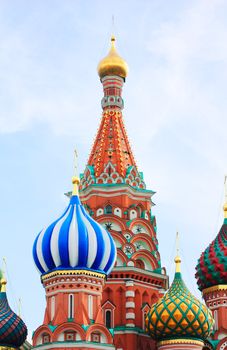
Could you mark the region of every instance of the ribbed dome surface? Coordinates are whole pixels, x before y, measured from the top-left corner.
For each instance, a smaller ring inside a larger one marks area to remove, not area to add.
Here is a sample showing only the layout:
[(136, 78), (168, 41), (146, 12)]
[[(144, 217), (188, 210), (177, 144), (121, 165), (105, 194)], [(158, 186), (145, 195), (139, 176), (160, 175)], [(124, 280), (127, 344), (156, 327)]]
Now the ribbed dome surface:
[(223, 224), (217, 236), (202, 254), (198, 261), (196, 268), (196, 273), (197, 283), (200, 290), (213, 286), (223, 284), (227, 284), (227, 219), (225, 219)]
[(190, 339), (206, 339), (212, 330), (213, 324), (212, 314), (206, 306), (199, 301), (190, 293), (182, 279), (181, 274), (182, 273), (176, 272), (174, 280), (168, 292), (155, 304), (151, 308), (146, 318), (146, 328), (151, 337), (156, 340), (166, 340), (183, 338)]
[(20, 347), (25, 341), (27, 336), (27, 328), (26, 326), (19, 316), (18, 316), (13, 312), (9, 306), (7, 299), (6, 293), (4, 292), (0, 292), (0, 347), (3, 346), (9, 347), (16, 348)]
[(41, 231), (34, 242), (33, 251), (33, 257), (36, 265), (41, 274), (45, 274), (58, 269), (85, 269), (107, 274), (110, 272), (114, 265), (116, 258), (116, 248), (112, 237), (104, 228), (89, 216), (81, 204), (78, 195), (73, 195), (68, 206), (64, 212), (57, 220)]

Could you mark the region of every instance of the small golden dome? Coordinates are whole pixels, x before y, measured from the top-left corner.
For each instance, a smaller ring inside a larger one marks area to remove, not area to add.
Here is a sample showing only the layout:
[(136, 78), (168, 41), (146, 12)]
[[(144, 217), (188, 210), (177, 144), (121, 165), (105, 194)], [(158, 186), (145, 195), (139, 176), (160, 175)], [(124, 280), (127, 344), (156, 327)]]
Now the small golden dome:
[(101, 79), (105, 76), (110, 75), (114, 75), (119, 76), (125, 79), (128, 74), (128, 66), (126, 62), (123, 58), (121, 58), (117, 52), (115, 45), (115, 40), (116, 42), (115, 36), (111, 36), (111, 47), (109, 52), (107, 56), (101, 60), (97, 67), (98, 73)]

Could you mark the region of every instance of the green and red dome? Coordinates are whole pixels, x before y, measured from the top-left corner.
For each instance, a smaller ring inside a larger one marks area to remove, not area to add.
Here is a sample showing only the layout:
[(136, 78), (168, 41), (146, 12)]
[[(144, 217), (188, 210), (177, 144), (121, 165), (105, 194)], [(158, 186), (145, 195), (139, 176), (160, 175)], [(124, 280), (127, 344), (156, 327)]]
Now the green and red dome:
[(217, 285), (227, 284), (227, 218), (225, 218), (222, 226), (217, 236), (201, 255), (198, 261), (196, 268), (196, 274), (197, 282), (198, 286), (201, 291), (207, 288)]

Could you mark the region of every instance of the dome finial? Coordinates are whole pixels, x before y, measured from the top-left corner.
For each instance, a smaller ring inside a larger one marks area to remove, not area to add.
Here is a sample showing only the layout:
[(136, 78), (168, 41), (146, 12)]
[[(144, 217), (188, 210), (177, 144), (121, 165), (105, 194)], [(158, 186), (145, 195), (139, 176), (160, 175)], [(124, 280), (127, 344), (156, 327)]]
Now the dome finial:
[(224, 181), (225, 193), (225, 197), (223, 209), (224, 211), (224, 219), (227, 219), (227, 175), (225, 175)]
[(176, 253), (177, 253), (174, 262), (175, 260), (176, 266), (175, 271), (176, 273), (180, 273), (181, 271), (181, 259), (179, 253), (179, 234), (177, 231), (176, 236)]
[(78, 186), (80, 182), (80, 180), (78, 174), (78, 154), (76, 148), (74, 151), (74, 176), (72, 178), (73, 190), (72, 194), (73, 196), (78, 195), (79, 191), (78, 193)]

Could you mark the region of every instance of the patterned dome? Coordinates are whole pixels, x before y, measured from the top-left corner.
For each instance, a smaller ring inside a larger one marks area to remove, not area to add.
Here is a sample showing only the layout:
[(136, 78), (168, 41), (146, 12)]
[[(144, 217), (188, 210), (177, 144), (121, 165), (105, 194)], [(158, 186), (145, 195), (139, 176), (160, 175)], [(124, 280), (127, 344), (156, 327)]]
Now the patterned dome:
[(27, 335), (27, 328), (26, 326), (19, 316), (16, 315), (11, 309), (8, 303), (6, 294), (5, 289), (6, 282), (2, 276), (1, 272), (0, 293), (0, 348), (2, 347), (17, 348), (21, 346), (25, 342)]
[[(223, 284), (227, 284), (227, 218), (225, 218), (222, 226), (217, 236), (201, 255), (198, 261), (196, 268), (196, 274), (197, 282), (198, 286), (201, 291), (212, 286)], [(224, 207), (225, 217), (227, 212), (227, 207), (226, 204)]]
[(41, 274), (45, 274), (54, 270), (65, 269), (90, 270), (104, 274), (109, 274), (113, 267), (116, 259), (116, 248), (112, 237), (104, 228), (90, 217), (81, 204), (78, 194), (78, 188), (79, 180), (73, 177), (74, 188), (73, 193), (68, 206), (62, 215), (51, 224), (42, 230), (37, 237), (34, 243), (33, 250), (33, 257), (36, 265)]
[(190, 293), (182, 279), (180, 271), (180, 264), (181, 260), (178, 256), (175, 260), (176, 264), (176, 271), (173, 283), (168, 291), (163, 298), (162, 298), (155, 304), (151, 308), (146, 318), (146, 329), (152, 338), (158, 341), (176, 339), (193, 339), (202, 340), (208, 338), (213, 326), (213, 320), (212, 315), (208, 308), (198, 300)]
[(128, 73), (128, 66), (125, 60), (119, 56), (119, 55), (116, 50), (115, 45), (115, 40), (116, 40), (114, 36), (112, 36), (111, 39), (111, 48), (107, 56), (101, 60), (97, 68), (98, 72), (99, 75), (101, 79), (105, 76), (110, 75), (116, 75), (121, 77), (125, 79)]

